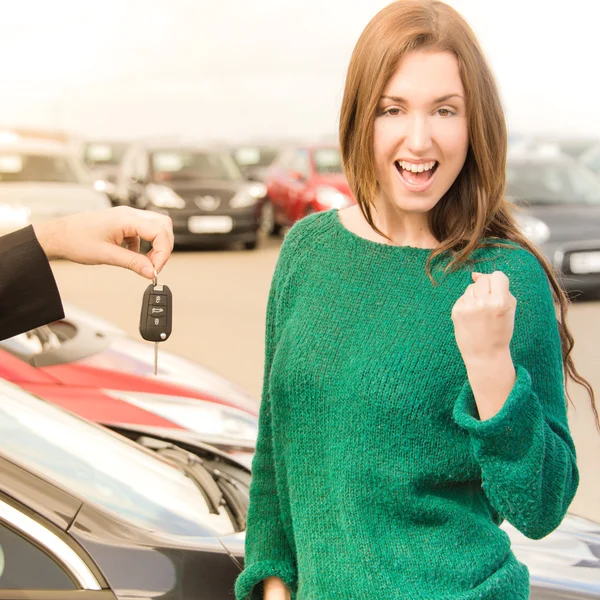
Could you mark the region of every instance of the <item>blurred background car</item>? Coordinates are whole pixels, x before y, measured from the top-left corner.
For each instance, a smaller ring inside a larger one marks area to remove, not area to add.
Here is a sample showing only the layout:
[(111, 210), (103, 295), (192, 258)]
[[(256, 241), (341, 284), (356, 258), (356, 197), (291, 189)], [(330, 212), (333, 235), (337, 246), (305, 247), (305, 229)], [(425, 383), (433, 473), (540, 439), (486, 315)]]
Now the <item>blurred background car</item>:
[(235, 579), (240, 570), (240, 551), (248, 499), (248, 469), (206, 446), (197, 448), (197, 453), (150, 439), (143, 446), (86, 421), (10, 385), (0, 381), (0, 588), (5, 596), (43, 600), (89, 597), (120, 599), (145, 598), (172, 593), (182, 600), (205, 598), (228, 600), (232, 596)]
[(523, 232), (530, 240), (539, 246), (554, 268), (563, 286), (573, 295), (583, 292), (591, 295), (600, 292), (600, 180), (588, 169), (576, 160), (562, 154), (530, 152), (510, 153), (507, 164), (507, 179), (506, 196), (517, 206), (516, 216)]
[(60, 143), (46, 140), (22, 139), (16, 135), (8, 138), (5, 136), (0, 138), (0, 235), (28, 225), (79, 212), (105, 209), (111, 206), (107, 195), (94, 189), (88, 173), (80, 160), (67, 146)]
[(268, 169), (277, 157), (281, 149), (280, 147), (275, 145), (252, 144), (233, 146), (230, 150), (233, 158), (240, 169), (247, 178), (254, 181), (264, 182)]
[(239, 242), (247, 249), (256, 249), (261, 235), (261, 213), (266, 191), (264, 184), (248, 182), (229, 153), (223, 150), (211, 149), (185, 143), (138, 143), (131, 146), (124, 157), (119, 170), (116, 193), (119, 203), (167, 214), (172, 218), (176, 244), (189, 246), (208, 245), (224, 245)]
[(117, 204), (116, 191), (115, 184), (116, 184), (118, 168), (130, 143), (125, 141), (103, 140), (88, 140), (83, 143), (81, 149), (82, 158), (89, 170), (94, 181), (94, 187), (99, 191), (105, 192), (109, 197), (113, 204)]
[(258, 404), (242, 389), (218, 374), (196, 363), (161, 350), (158, 377), (153, 376), (153, 355), (149, 344), (129, 337), (122, 331), (108, 323), (72, 306), (65, 305), (66, 319), (0, 342), (0, 376), (39, 396), (93, 421), (109, 426), (146, 428), (143, 431), (163, 435), (182, 434), (179, 439), (194, 440), (212, 444), (250, 465), (258, 429)]
[(264, 211), (272, 211), (273, 232), (277, 233), (290, 227), (298, 220), (312, 213), (334, 208), (341, 209), (354, 203), (343, 169), (339, 147), (324, 144), (289, 147), (282, 151), (269, 170), (265, 180), (267, 188), (267, 200)]

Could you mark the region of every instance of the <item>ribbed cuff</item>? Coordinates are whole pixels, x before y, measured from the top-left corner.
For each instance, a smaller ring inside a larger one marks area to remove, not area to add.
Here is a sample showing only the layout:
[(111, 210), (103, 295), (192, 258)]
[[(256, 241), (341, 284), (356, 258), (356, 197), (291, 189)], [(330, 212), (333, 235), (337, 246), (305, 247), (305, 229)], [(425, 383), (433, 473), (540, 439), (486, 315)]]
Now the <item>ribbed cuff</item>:
[(292, 593), (292, 598), (295, 598), (295, 593), (297, 576), (296, 569), (286, 562), (274, 560), (265, 560), (253, 564), (245, 569), (236, 580), (235, 587), (235, 592), (236, 600), (263, 600), (263, 586), (258, 584), (269, 577), (277, 577), (283, 581)]
[(516, 381), (504, 405), (496, 415), (483, 421), (479, 419), (476, 402), (470, 385), (468, 381), (464, 385), (454, 406), (453, 417), (458, 425), (469, 432), (477, 450), (482, 450), (484, 446), (487, 454), (504, 455), (515, 458), (519, 456), (529, 448), (533, 432), (542, 417), (540, 404), (531, 388), (532, 382), (528, 371), (519, 365), (515, 365)]

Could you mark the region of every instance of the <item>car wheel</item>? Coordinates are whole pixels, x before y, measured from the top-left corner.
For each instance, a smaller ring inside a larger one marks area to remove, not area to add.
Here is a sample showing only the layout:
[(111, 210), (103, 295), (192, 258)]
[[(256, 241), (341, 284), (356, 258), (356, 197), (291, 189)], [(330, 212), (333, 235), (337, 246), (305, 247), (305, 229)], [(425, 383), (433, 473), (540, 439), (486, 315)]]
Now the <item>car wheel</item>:
[(269, 236), (273, 234), (276, 227), (274, 209), (272, 203), (267, 199), (264, 203), (262, 209), (260, 218), (259, 227), (258, 231), (261, 236), (265, 237)]
[(258, 245), (258, 239), (253, 239), (253, 240), (245, 242), (244, 243), (244, 248), (247, 250), (253, 250), (257, 249)]

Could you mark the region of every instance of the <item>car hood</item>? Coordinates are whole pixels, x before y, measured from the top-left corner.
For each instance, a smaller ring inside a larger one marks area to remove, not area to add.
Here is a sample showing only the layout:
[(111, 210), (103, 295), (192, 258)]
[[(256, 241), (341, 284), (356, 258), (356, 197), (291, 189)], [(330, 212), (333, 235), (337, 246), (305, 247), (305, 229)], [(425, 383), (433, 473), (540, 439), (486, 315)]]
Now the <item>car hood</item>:
[(314, 182), (315, 186), (330, 186), (335, 188), (342, 193), (350, 196), (351, 194), (350, 188), (348, 182), (346, 178), (343, 174), (322, 174), (314, 177)]
[(549, 242), (568, 242), (595, 239), (600, 239), (600, 205), (563, 204), (559, 205), (539, 205), (531, 204), (523, 211), (541, 220), (549, 227), (551, 236)]
[(512, 549), (518, 560), (528, 566), (532, 584), (542, 587), (552, 587), (565, 586), (569, 590), (583, 590), (600, 594), (600, 525), (579, 517), (568, 515), (556, 530), (541, 540), (530, 540), (506, 522), (501, 526), (510, 536)]
[(74, 183), (0, 183), (0, 204), (8, 204), (14, 206), (25, 206), (31, 211), (30, 222), (38, 222), (78, 212), (103, 209), (111, 206), (110, 202), (105, 194), (96, 191), (90, 185)]

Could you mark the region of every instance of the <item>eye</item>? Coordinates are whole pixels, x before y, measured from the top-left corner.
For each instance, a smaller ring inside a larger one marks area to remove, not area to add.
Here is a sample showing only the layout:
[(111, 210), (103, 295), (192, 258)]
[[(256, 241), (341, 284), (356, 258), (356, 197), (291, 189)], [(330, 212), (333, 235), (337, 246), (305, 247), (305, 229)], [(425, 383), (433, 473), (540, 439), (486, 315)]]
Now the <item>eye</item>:
[(400, 108), (396, 107), (389, 107), (391, 108), (383, 109), (380, 113), (381, 115), (394, 116), (396, 116), (400, 114)]
[(443, 117), (447, 117), (456, 115), (456, 112), (448, 108), (439, 108), (437, 112)]

